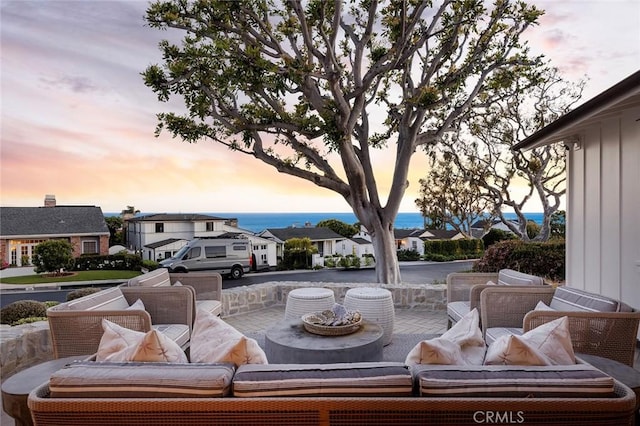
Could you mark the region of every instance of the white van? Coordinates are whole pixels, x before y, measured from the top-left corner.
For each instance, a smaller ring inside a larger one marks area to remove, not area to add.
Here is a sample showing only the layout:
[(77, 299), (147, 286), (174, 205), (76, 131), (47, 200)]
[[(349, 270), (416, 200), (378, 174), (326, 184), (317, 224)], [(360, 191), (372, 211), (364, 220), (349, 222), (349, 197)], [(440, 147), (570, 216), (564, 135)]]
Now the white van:
[(198, 238), (191, 241), (173, 256), (160, 262), (160, 266), (168, 268), (170, 272), (185, 272), (203, 270), (214, 270), (224, 276), (228, 276), (234, 279), (239, 279), (245, 273), (250, 271), (252, 261), (251, 244), (249, 240), (245, 238)]

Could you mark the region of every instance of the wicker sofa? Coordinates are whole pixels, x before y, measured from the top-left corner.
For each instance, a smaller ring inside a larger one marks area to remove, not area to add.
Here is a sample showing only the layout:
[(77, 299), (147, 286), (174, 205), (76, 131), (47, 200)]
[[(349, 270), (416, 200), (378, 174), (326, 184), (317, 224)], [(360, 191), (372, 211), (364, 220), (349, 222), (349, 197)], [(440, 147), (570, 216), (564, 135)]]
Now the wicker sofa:
[(477, 309), (481, 312), (480, 299), (480, 294), (485, 288), (498, 285), (502, 286), (519, 287), (540, 286), (546, 284), (542, 278), (537, 276), (509, 269), (503, 269), (497, 272), (487, 273), (478, 272), (470, 273), (449, 273), (446, 279), (447, 289), (447, 306), (448, 326), (449, 328), (472, 310)]
[[(154, 328), (159, 330), (176, 342), (184, 349), (188, 348), (194, 318), (195, 298), (193, 289), (187, 286), (149, 287), (133, 287), (122, 286), (111, 288), (48, 308), (47, 313), (53, 349), (54, 357), (59, 358), (78, 355), (88, 355), (96, 353), (103, 334), (102, 319), (106, 319), (129, 329), (143, 332), (147, 332)], [(133, 306), (139, 298), (142, 302), (145, 309), (139, 309)]]
[[(50, 380), (30, 393), (28, 403), (35, 425), (133, 425), (166, 424), (176, 425), (215, 424), (239, 425), (294, 424), (342, 425), (349, 424), (445, 424), (449, 425), (486, 423), (501, 419), (501, 423), (576, 425), (632, 425), (636, 400), (632, 390), (589, 365), (577, 365), (573, 368), (545, 367), (514, 368), (493, 366), (464, 367), (446, 366), (422, 366), (409, 368), (402, 363), (372, 363), (305, 365), (243, 365), (236, 369), (230, 364), (117, 364), (80, 362), (54, 373)], [(557, 380), (558, 373), (579, 373), (572, 387), (563, 390), (563, 384), (549, 382), (546, 391), (537, 387), (545, 370)], [(607, 390), (595, 388), (598, 394), (589, 396), (581, 384), (587, 372), (596, 383), (607, 379)]]
[(618, 300), (570, 287), (535, 286), (528, 288), (514, 288), (498, 286), (493, 286), (482, 291), (480, 298), (482, 327), (486, 343), (490, 344), (500, 336), (506, 334), (522, 334), (543, 324), (565, 316), (569, 318), (569, 326), (572, 343), (575, 352), (607, 358), (633, 367), (640, 319), (640, 312)]

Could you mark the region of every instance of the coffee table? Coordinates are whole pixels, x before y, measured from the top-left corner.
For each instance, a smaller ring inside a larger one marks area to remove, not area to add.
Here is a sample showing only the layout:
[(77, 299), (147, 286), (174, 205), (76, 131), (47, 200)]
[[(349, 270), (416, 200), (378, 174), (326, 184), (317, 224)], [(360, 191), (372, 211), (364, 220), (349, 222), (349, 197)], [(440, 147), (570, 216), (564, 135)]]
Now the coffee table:
[(381, 361), (383, 353), (383, 331), (381, 327), (373, 323), (365, 321), (358, 331), (351, 334), (340, 336), (324, 336), (311, 333), (305, 330), (301, 320), (291, 320), (280, 322), (265, 333), (265, 352), (270, 363), (294, 363), (301, 364), (324, 363), (341, 363)]

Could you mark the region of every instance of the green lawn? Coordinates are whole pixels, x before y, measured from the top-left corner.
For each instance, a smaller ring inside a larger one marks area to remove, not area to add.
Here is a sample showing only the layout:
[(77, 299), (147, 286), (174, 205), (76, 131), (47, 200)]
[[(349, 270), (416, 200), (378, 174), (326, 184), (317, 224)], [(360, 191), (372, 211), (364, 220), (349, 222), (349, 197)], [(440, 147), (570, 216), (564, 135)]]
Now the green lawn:
[(34, 275), (10, 277), (0, 279), (0, 283), (9, 284), (17, 284), (32, 285), (62, 282), (85, 281), (99, 280), (128, 279), (142, 274), (140, 271), (108, 270), (103, 271), (76, 271), (74, 275), (62, 277), (45, 277), (41, 275)]

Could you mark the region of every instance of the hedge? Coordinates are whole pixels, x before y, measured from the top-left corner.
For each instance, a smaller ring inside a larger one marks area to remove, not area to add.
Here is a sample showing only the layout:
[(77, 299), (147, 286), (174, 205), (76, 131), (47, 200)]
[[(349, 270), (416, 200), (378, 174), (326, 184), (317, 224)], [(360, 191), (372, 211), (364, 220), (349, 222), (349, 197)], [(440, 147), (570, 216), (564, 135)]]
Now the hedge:
[(424, 244), (426, 260), (443, 261), (462, 259), (478, 258), (482, 255), (484, 246), (482, 240), (478, 239), (459, 239), (457, 240), (427, 240)]
[(74, 262), (73, 270), (79, 271), (86, 270), (127, 270), (140, 271), (142, 264), (141, 256), (128, 254), (117, 254), (115, 255), (96, 255), (82, 256), (75, 259)]

